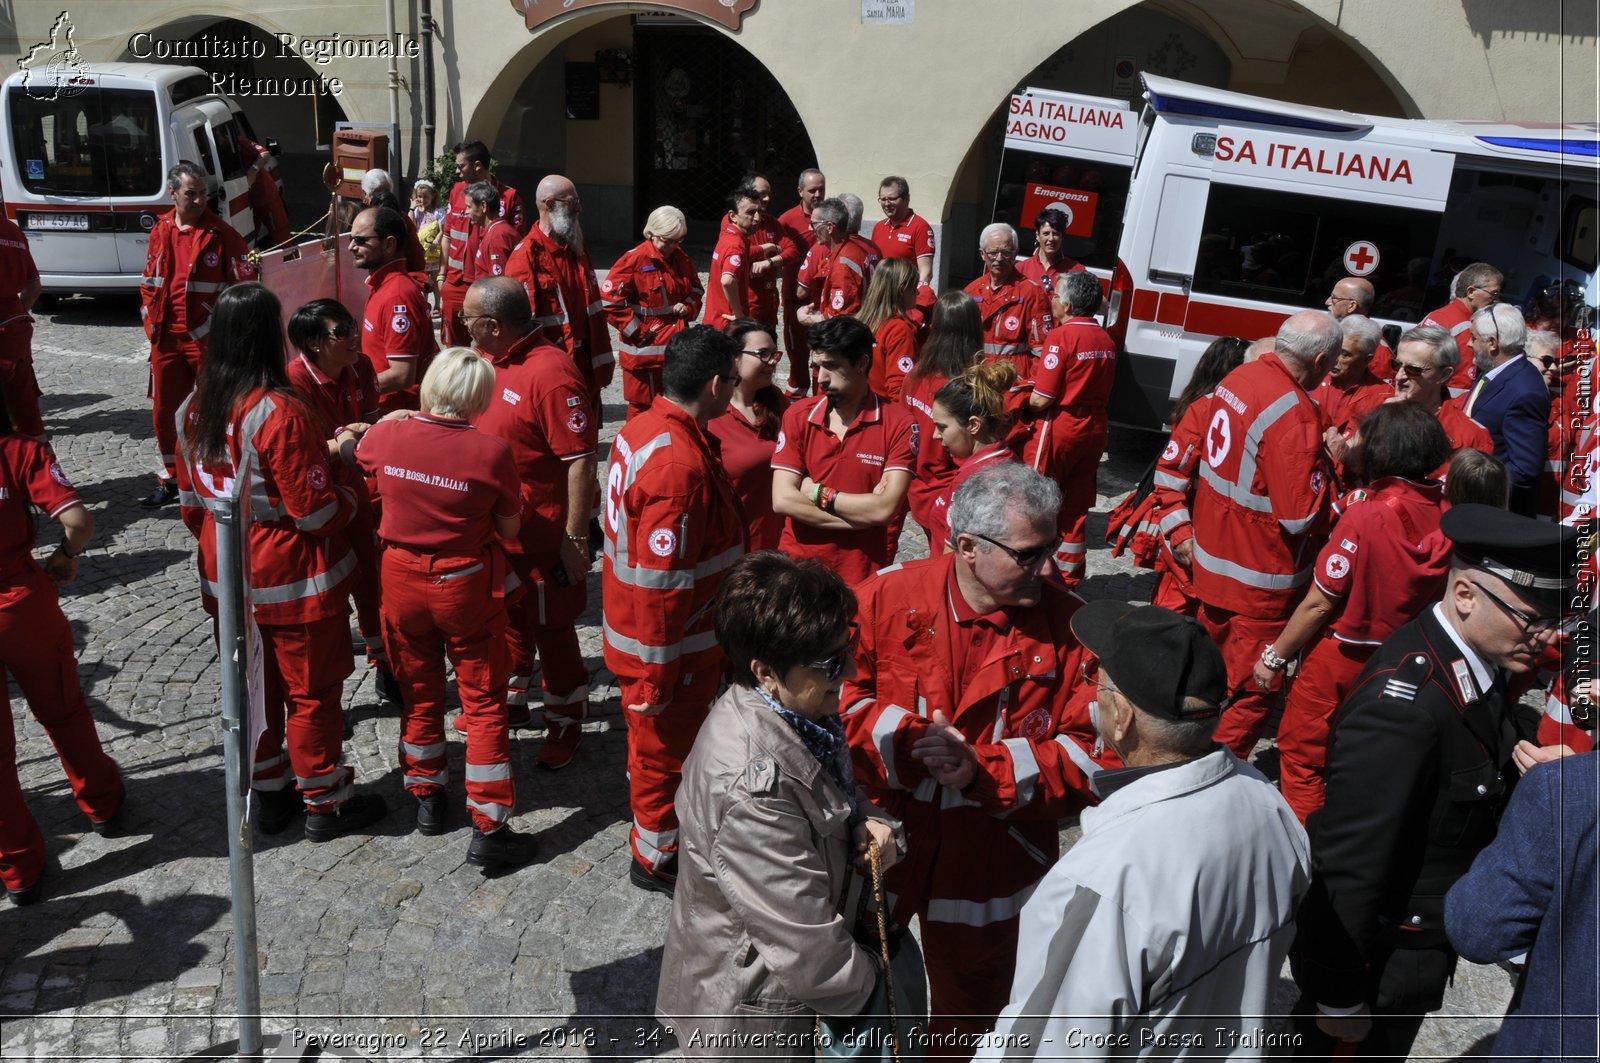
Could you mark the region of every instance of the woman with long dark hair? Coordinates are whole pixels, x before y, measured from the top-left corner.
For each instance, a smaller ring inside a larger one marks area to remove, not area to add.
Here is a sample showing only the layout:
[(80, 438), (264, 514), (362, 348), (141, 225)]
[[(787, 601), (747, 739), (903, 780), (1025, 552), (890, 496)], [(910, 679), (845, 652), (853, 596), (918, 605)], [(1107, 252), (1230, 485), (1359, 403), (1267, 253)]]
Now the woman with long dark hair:
[[(4, 404), (0, 402), (0, 878), (15, 905), (30, 904), (42, 899), (46, 845), (37, 823), (27, 808), (17, 775), (15, 733), (7, 690), (7, 675), (15, 679), (34, 716), (46, 730), (63, 765), (75, 800), (97, 835), (116, 832), (125, 794), (117, 765), (104, 753), (78, 679), (72, 631), (59, 603), (57, 588), (77, 577), (78, 561), (93, 534), (94, 523), (48, 445), (16, 431)], [(41, 565), (34, 560), (35, 522), (29, 507), (37, 507), (62, 526), (62, 541)]]
[(730, 324), (725, 331), (741, 345), (734, 367), (739, 381), (726, 411), (708, 422), (707, 431), (721, 443), (721, 461), (743, 509), (751, 550), (776, 549), (783, 530), (784, 518), (773, 511), (771, 459), (776, 447), (782, 416), (788, 404), (773, 378), (780, 355), (775, 336), (767, 324), (746, 317)]
[(963, 290), (955, 289), (943, 293), (935, 303), (931, 324), (918, 359), (904, 382), (903, 400), (911, 410), (919, 432), (915, 475), (908, 490), (909, 509), (916, 520), (929, 535), (930, 549), (937, 533), (933, 507), (956, 473), (957, 465), (939, 442), (933, 424), (933, 398), (948, 380), (958, 377), (981, 356), (983, 348), (983, 323), (977, 302)]
[(353, 793), (353, 772), (342, 758), (342, 683), (352, 670), (347, 629), (349, 582), (357, 561), (344, 531), (357, 506), (352, 491), (335, 484), (327, 459), (327, 439), (310, 410), (288, 385), (280, 301), (259, 283), (244, 283), (223, 291), (213, 312), (208, 355), (196, 389), (178, 412), (183, 444), (178, 476), (184, 521), (197, 538), (204, 608), (215, 615), (218, 574), (213, 508), (235, 495), (249, 510), (248, 556), (251, 606), (263, 643), (266, 728), (256, 749), (253, 785), (257, 827), (269, 835), (283, 831), (304, 803), (308, 840), (326, 841), (373, 823), (387, 811), (381, 796)]

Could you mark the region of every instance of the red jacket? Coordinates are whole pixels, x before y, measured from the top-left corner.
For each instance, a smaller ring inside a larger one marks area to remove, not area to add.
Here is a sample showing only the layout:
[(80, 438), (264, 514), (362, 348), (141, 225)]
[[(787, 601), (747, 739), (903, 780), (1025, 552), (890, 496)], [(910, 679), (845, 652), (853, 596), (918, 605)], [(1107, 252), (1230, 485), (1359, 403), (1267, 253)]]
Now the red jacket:
[(1020, 380), (1033, 380), (1035, 361), (1042, 353), (1044, 343), (1053, 326), (1049, 297), (1044, 291), (1014, 269), (1010, 281), (992, 290), (988, 275), (981, 276), (966, 287), (965, 291), (978, 301), (984, 329), (984, 354), (988, 357), (1010, 357), (1017, 366)]
[(707, 282), (709, 292), (705, 304), (704, 324), (720, 330), (732, 323), (727, 318), (733, 311), (722, 284), (722, 278), (727, 275), (733, 275), (741, 306), (742, 316), (750, 316), (750, 237), (734, 224), (730, 214), (724, 218), (708, 269)]
[(1197, 470), (1204, 454), (1203, 435), (1210, 423), (1213, 395), (1208, 393), (1197, 398), (1187, 407), (1176, 425), (1158, 462), (1153, 481), (1151, 521), (1156, 526), (1153, 530), (1170, 548), (1194, 537), (1192, 516)]
[(1421, 324), (1437, 326), (1446, 329), (1456, 339), (1460, 352), (1460, 361), (1455, 372), (1447, 383), (1449, 387), (1458, 391), (1470, 388), (1476, 379), (1477, 371), (1474, 361), (1474, 352), (1470, 345), (1472, 311), (1459, 299), (1452, 299), (1449, 303), (1429, 313)]
[(542, 328), (546, 343), (569, 352), (583, 377), (595, 388), (605, 388), (612, 380), (615, 362), (598, 283), (589, 254), (557, 243), (535, 224), (513, 252), (505, 274), (522, 282), (527, 289), (536, 324)]
[[(1464, 448), (1474, 449), (1489, 454), (1494, 454), (1493, 438), (1489, 431), (1462, 411), (1460, 399), (1447, 399), (1435, 413), (1449, 441), (1452, 455), (1457, 451)], [(1451, 460), (1447, 459), (1430, 477), (1445, 480)]]
[(1201, 602), (1254, 618), (1271, 619), (1289, 616), (1312, 577), (1315, 555), (1328, 528), (1335, 489), (1322, 444), (1322, 424), (1319, 410), (1275, 353), (1233, 370), (1213, 392), (1210, 420), (1202, 438), (1202, 455), (1194, 506), (1194, 585)]
[(716, 595), (728, 569), (746, 552), (746, 526), (734, 492), (717, 456), (715, 443), (690, 415), (664, 397), (657, 397), (649, 409), (628, 422), (614, 440), (605, 496), (605, 542), (602, 581), (604, 606), (604, 662), (616, 674), (645, 684), (640, 697), (652, 703), (667, 702), (682, 673), (722, 667), (722, 653), (713, 631)]
[(520, 237), (513, 225), (504, 219), (495, 218), (478, 235), (473, 256), (465, 275), (468, 284), (484, 277), (492, 277), (504, 275), (508, 261)]
[(857, 235), (853, 235), (831, 250), (816, 303), (818, 310), (827, 318), (858, 313), (875, 267), (881, 256), (874, 245)]
[(1092, 799), (1088, 776), (1103, 765), (1116, 766), (1115, 754), (1095, 753), (1097, 738), (1087, 713), (1092, 691), (1079, 676), (1084, 651), (1070, 631), (1069, 620), (1083, 600), (1047, 582), (1039, 605), (1014, 611), (1002, 650), (995, 652), (966, 689), (957, 692), (944, 636), (937, 629), (950, 622), (946, 588), (956, 557), (950, 554), (889, 566), (857, 588), (860, 631), (856, 655), (857, 675), (842, 688), (843, 720), (859, 778), (866, 781), (873, 796), (891, 810), (914, 801), (938, 803), (938, 788), (910, 750), (938, 710), (971, 742), (984, 770), (966, 795), (997, 815), (1052, 821), (1079, 810)]
[[(457, 182), (450, 191), (444, 226), (445, 248), (443, 278), (446, 285), (464, 286), (470, 283), (467, 274), (474, 259), (481, 230), (472, 225), (465, 193), (468, 186), (466, 182)], [(492, 177), (488, 178), (501, 192), (501, 205), (500, 218), (510, 223), (520, 238), (528, 233), (528, 224), (520, 197), (516, 190)]]
[(905, 378), (914, 367), (920, 351), (920, 344), (916, 326), (906, 316), (888, 318), (877, 330), (868, 375), (871, 388), (874, 392), (897, 402), (902, 399)]
[(158, 220), (149, 238), (146, 264), (140, 286), (142, 324), (152, 343), (162, 335), (170, 307), (170, 297), (177, 282), (185, 287), (188, 326), (187, 339), (202, 344), (210, 329), (210, 315), (217, 297), (228, 285), (255, 279), (257, 270), (248, 259), (248, 249), (243, 239), (230, 225), (208, 209), (196, 224), (199, 231), (188, 276), (180, 279), (172, 276), (173, 260), (172, 238), (176, 227), (175, 212), (168, 212)]
[(326, 439), (309, 408), (291, 392), (254, 391), (237, 406), (229, 442), (231, 463), (211, 466), (196, 461), (190, 442), (198, 416), (192, 396), (179, 408), (178, 419), (186, 439), (177, 467), (182, 519), (199, 541), (198, 559), (205, 610), (215, 614), (217, 586), (216, 541), (211, 507), (234, 492), (237, 477), (247, 477), (249, 514), (249, 596), (259, 624), (298, 624), (345, 615), (348, 611), (348, 582), (358, 562), (343, 529), (356, 511), (356, 499), (348, 488), (338, 488), (326, 460)]
[[(697, 317), (705, 294), (697, 272), (687, 253), (677, 246), (664, 259), (648, 238), (617, 260), (601, 285), (601, 298), (607, 318), (618, 329), (620, 361), (624, 369), (654, 368), (663, 365), (666, 343)], [(681, 302), (688, 312), (682, 317), (673, 314), (671, 307)]]

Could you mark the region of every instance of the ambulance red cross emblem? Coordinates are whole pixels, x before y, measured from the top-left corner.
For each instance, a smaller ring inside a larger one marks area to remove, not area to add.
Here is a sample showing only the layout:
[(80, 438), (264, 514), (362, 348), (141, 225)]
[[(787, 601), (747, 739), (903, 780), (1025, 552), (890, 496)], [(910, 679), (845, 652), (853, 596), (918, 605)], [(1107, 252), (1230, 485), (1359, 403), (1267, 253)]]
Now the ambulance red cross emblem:
[(1344, 253), (1343, 264), (1350, 276), (1363, 277), (1369, 275), (1377, 268), (1380, 258), (1379, 251), (1373, 243), (1366, 241), (1358, 241), (1348, 246)]

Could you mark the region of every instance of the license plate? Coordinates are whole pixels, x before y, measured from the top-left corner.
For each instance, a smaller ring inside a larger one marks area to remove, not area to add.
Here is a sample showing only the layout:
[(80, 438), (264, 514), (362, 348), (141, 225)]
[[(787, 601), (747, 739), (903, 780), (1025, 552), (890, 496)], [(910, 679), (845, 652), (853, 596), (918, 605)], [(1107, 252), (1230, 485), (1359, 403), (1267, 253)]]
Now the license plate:
[(81, 231), (89, 231), (89, 220), (87, 214), (47, 213), (35, 213), (28, 216), (27, 227), (32, 230)]

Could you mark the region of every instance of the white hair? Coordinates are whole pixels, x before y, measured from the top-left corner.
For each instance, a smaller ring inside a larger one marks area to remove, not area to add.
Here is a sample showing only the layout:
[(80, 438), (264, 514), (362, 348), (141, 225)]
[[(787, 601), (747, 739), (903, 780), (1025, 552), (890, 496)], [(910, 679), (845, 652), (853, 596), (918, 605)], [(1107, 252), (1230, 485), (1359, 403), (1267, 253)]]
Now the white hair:
[(995, 222), (984, 227), (980, 234), (979, 243), (979, 249), (984, 250), (992, 237), (1003, 234), (1015, 249), (1018, 245), (1018, 237), (1015, 229), (1006, 222)]
[(864, 214), (864, 202), (859, 196), (848, 192), (842, 192), (836, 198), (845, 206), (847, 213), (846, 229), (853, 234), (859, 232)]
[(1381, 327), (1370, 318), (1360, 314), (1351, 314), (1339, 320), (1340, 328), (1344, 338), (1354, 338), (1357, 343), (1357, 351), (1364, 356), (1369, 356), (1374, 353), (1382, 337)]
[(1528, 331), (1525, 342), (1525, 350), (1531, 355), (1536, 351), (1543, 355), (1558, 356), (1562, 343), (1561, 337), (1554, 332), (1545, 330)]
[(1478, 338), (1497, 338), (1501, 353), (1515, 356), (1524, 350), (1528, 331), (1521, 311), (1509, 303), (1498, 303), (1479, 310), (1473, 315), (1471, 329)]
[[(949, 507), (948, 516), (952, 539), (961, 534), (987, 536), (992, 539), (1003, 539), (1009, 532), (1009, 517), (1013, 514), (1030, 523), (1048, 522), (1053, 526), (1062, 501), (1060, 489), (1055, 482), (1024, 464), (1009, 461), (991, 463), (967, 479), (955, 492)], [(980, 549), (993, 549), (986, 543), (980, 543)]]
[(366, 171), (361, 180), (361, 187), (364, 194), (369, 197), (387, 189), (392, 190), (393, 184), (389, 173), (382, 169), (374, 168)]
[(654, 209), (647, 218), (643, 231), (643, 236), (670, 239), (687, 233), (687, 222), (684, 214), (680, 209), (673, 206), (661, 206)]

